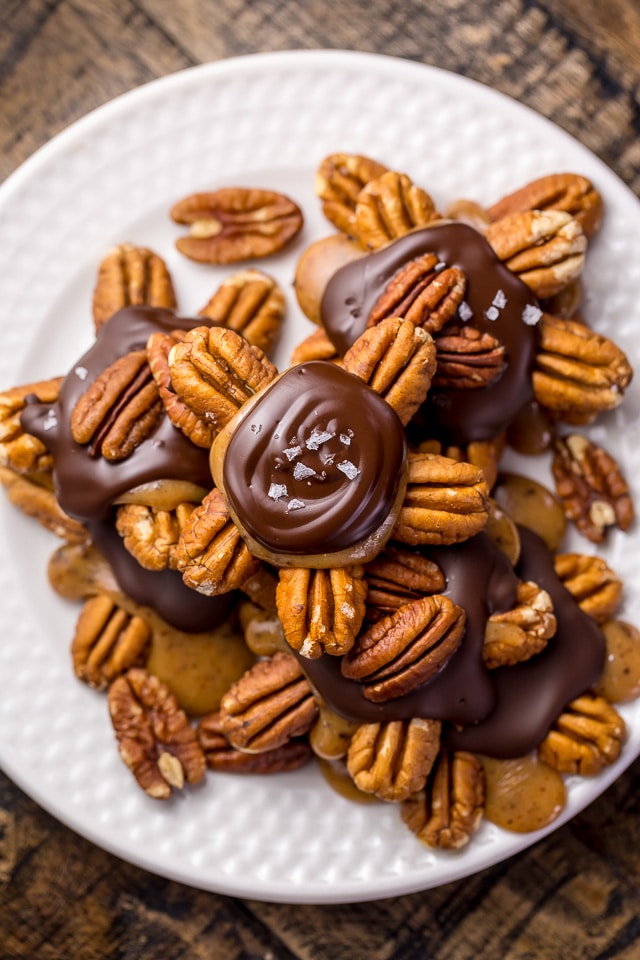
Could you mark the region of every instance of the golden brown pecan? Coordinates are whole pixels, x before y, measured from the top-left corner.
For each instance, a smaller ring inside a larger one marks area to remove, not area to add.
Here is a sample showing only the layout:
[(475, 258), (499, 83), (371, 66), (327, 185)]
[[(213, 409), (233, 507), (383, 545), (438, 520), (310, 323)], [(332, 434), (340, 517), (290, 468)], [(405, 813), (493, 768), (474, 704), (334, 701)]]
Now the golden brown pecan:
[(319, 328), (299, 343), (292, 352), (290, 359), (291, 365), (316, 360), (339, 361), (339, 353), (323, 328)]
[(586, 236), (590, 237), (594, 235), (601, 223), (603, 212), (603, 203), (601, 195), (586, 177), (571, 173), (556, 173), (543, 176), (529, 183), (502, 198), (487, 210), (491, 220), (498, 220), (507, 215), (526, 211), (551, 209), (566, 211), (578, 220)]
[(594, 543), (601, 543), (605, 538), (608, 529), (615, 526), (624, 531), (628, 529), (634, 517), (634, 510), (628, 487), (614, 458), (603, 449), (584, 436), (576, 433), (555, 440), (552, 468), (557, 490), (567, 517), (575, 523), (579, 532)]
[(184, 340), (173, 347), (169, 355), (169, 364), (172, 386), (179, 398), (198, 416), (205, 418), (218, 431), (233, 417), (244, 403), (273, 380), (277, 373), (276, 369), (259, 348), (250, 344), (240, 335), (229, 329), (203, 326), (192, 329), (186, 335)]
[(142, 668), (133, 668), (110, 684), (108, 698), (110, 716), (119, 745), (119, 752), (122, 759), (131, 770), (142, 789), (153, 799), (169, 799), (173, 789), (182, 789), (185, 782), (193, 784), (201, 780), (205, 772), (205, 758), (201, 747), (184, 711), (179, 708), (177, 701), (166, 685)]
[(554, 556), (554, 566), (556, 574), (584, 612), (598, 623), (603, 623), (613, 615), (620, 604), (623, 586), (621, 580), (601, 557), (584, 555), (575, 553), (565, 553)]
[(311, 759), (312, 753), (310, 746), (305, 740), (292, 740), (274, 749), (255, 754), (240, 751), (231, 745), (222, 731), (219, 710), (202, 718), (198, 724), (197, 735), (205, 755), (207, 765), (212, 769), (224, 772), (258, 774), (263, 775), (291, 771), (299, 768)]
[(427, 595), (440, 593), (444, 590), (446, 583), (444, 575), (436, 563), (416, 552), (393, 545), (389, 545), (372, 561), (365, 565), (365, 578), (368, 585), (366, 619), (370, 622), (379, 620), (388, 615), (392, 614), (401, 606)]
[(204, 418), (196, 415), (177, 395), (172, 387), (169, 360), (171, 349), (178, 343), (184, 341), (184, 331), (174, 331), (173, 335), (160, 332), (151, 335), (147, 342), (147, 359), (165, 410), (173, 425), (179, 429), (197, 446), (207, 449), (211, 446), (215, 435), (213, 424)]
[(403, 821), (418, 838), (429, 847), (445, 849), (460, 849), (468, 843), (481, 821), (484, 809), (485, 781), (482, 765), (473, 754), (462, 752), (453, 753), (442, 750), (439, 754), (424, 789), (404, 802), (401, 811)]
[(351, 649), (364, 617), (367, 587), (363, 575), (363, 566), (355, 565), (349, 567), (325, 569), (289, 568), (280, 570), (276, 598), (278, 613), (287, 643), (304, 657), (314, 659), (325, 653), (331, 655), (342, 655)]
[(214, 488), (190, 514), (180, 531), (175, 554), (176, 567), (182, 574), (184, 582), (193, 589), (208, 596), (218, 595), (240, 587), (246, 579), (256, 572), (260, 564), (250, 553), (231, 518), (223, 498)]
[(118, 359), (101, 374), (78, 399), (70, 418), (73, 439), (79, 444), (90, 444), (91, 456), (103, 456), (106, 460), (116, 461), (124, 459), (130, 455), (134, 449), (154, 432), (163, 414), (163, 407), (158, 391), (147, 362), (145, 350), (133, 351)]
[(159, 256), (149, 249), (129, 243), (123, 243), (113, 248), (100, 263), (96, 285), (93, 295), (93, 315), (96, 332), (118, 310), (127, 306), (143, 305), (171, 309), (176, 309), (176, 299), (171, 277), (164, 261)]
[(385, 166), (365, 156), (353, 154), (334, 153), (324, 158), (317, 171), (315, 181), (315, 192), (322, 202), (322, 210), (327, 219), (344, 233), (351, 236), (355, 235), (355, 210), (357, 197), (364, 186), (370, 181), (377, 178), (387, 170)]
[(551, 729), (538, 748), (538, 753), (541, 760), (561, 773), (577, 773), (584, 776), (596, 774), (606, 766), (614, 762), (619, 756), (626, 733), (624, 720), (603, 697), (586, 694), (570, 702), (554, 723)]
[(462, 541), (481, 531), (488, 521), (488, 487), (481, 469), (465, 461), (458, 462), (445, 456), (426, 454), (410, 454), (408, 458), (408, 483), (405, 497), (392, 538), (410, 545), (426, 544), (445, 545)]
[(281, 329), (284, 318), (286, 306), (284, 295), (278, 284), (273, 278), (262, 272), (254, 269), (244, 269), (225, 279), (203, 308), (199, 312), (199, 316), (207, 318), (217, 324), (233, 330), (243, 335), (248, 342), (258, 347), (266, 353), (273, 347)]
[(317, 716), (317, 706), (308, 682), (303, 675), (295, 657), (291, 653), (279, 652), (269, 659), (259, 661), (237, 681), (223, 697), (220, 708), (220, 722), (222, 731), (232, 745), (242, 751), (257, 753), (278, 748), (293, 738), (303, 736), (309, 731)]
[(458, 267), (445, 267), (434, 253), (426, 253), (405, 264), (392, 278), (376, 302), (368, 319), (369, 327), (388, 317), (397, 316), (405, 318), (433, 335), (455, 316), (466, 290), (466, 277)]
[(142, 665), (148, 649), (151, 633), (149, 623), (140, 616), (132, 616), (116, 604), (112, 598), (105, 594), (98, 594), (85, 602), (77, 622), (71, 648), (74, 671), (77, 677), (94, 688), (103, 689), (114, 679), (132, 667)]
[(364, 792), (375, 794), (379, 799), (392, 802), (402, 802), (423, 788), (440, 748), (441, 723), (437, 721), (419, 718), (408, 721), (397, 721), (362, 724), (355, 732), (351, 740), (347, 755), (347, 768), (357, 787)]
[(279, 251), (297, 235), (303, 225), (303, 216), (298, 206), (289, 198), (277, 192), (258, 188), (233, 187), (190, 195), (174, 205), (169, 214), (176, 223), (190, 225), (190, 234), (175, 241), (177, 249), (186, 256), (195, 261), (216, 264), (227, 264), (250, 258), (264, 257)]
[(402, 423), (406, 425), (426, 398), (436, 366), (436, 349), (430, 334), (406, 320), (397, 317), (387, 319), (364, 331), (344, 355), (343, 366), (347, 371), (359, 377), (386, 400), (395, 411)]
[(547, 592), (530, 580), (518, 584), (516, 604), (511, 610), (491, 615), (486, 624), (482, 658), (489, 669), (510, 665), (524, 661), (544, 649), (549, 638), (554, 635), (557, 625), (551, 598)]
[(277, 571), (261, 563), (256, 571), (244, 580), (241, 586), (242, 592), (247, 596), (249, 600), (269, 614), (277, 616), (276, 597), (276, 590), (278, 582)]
[(534, 210), (508, 215), (492, 223), (484, 235), (501, 261), (522, 279), (539, 298), (552, 297), (582, 273), (587, 242), (580, 224), (570, 214), (559, 210)]
[(433, 439), (423, 441), (414, 448), (414, 453), (428, 453), (441, 455), (457, 461), (465, 461), (482, 469), (489, 489), (493, 488), (497, 479), (499, 463), (505, 444), (505, 436), (500, 436), (490, 441), (473, 441), (464, 447), (452, 445), (444, 447), (440, 441)]
[(405, 604), (358, 636), (354, 645), (341, 662), (341, 673), (348, 678), (363, 683), (363, 695), (372, 702), (384, 702), (404, 695), (425, 683), (441, 670), (458, 648), (465, 630), (466, 614), (462, 608), (443, 595), (431, 595)]
[(59, 505), (52, 490), (33, 481), (32, 475), (21, 475), (5, 467), (0, 466), (0, 481), (6, 490), (9, 502), (28, 516), (38, 521), (42, 526), (71, 543), (80, 543), (88, 539), (88, 531), (80, 522), (68, 516)]
[(555, 412), (558, 417), (569, 422), (586, 422), (602, 411), (615, 408), (623, 400), (623, 392), (631, 380), (632, 370), (624, 353), (609, 339), (592, 331), (576, 321), (555, 318), (544, 313), (539, 325), (540, 343), (532, 376), (535, 398), (542, 406)]
[[(63, 378), (59, 377), (11, 388), (0, 393), (0, 464), (18, 473), (42, 473), (51, 472), (53, 459), (42, 442), (34, 436), (25, 432), (19, 419), (30, 397), (44, 404), (53, 404), (58, 398)], [(56, 423), (52, 420), (52, 427)]]
[(432, 386), (441, 388), (464, 389), (482, 388), (489, 385), (501, 376), (506, 364), (505, 349), (500, 340), (487, 332), (481, 332), (469, 325), (448, 324), (435, 338), (436, 356), (437, 364)]
[(176, 550), (181, 530), (185, 527), (194, 508), (194, 504), (182, 503), (174, 510), (169, 511), (158, 509), (140, 504), (129, 504), (118, 506), (116, 514), (116, 528), (127, 550), (145, 569), (159, 571), (169, 568), (175, 570), (177, 565)]
[(364, 248), (371, 250), (378, 249), (394, 239), (399, 238), (415, 228), (425, 226), (438, 217), (433, 200), (427, 192), (413, 183), (408, 175), (389, 170), (365, 185), (358, 195), (355, 210), (355, 235)]

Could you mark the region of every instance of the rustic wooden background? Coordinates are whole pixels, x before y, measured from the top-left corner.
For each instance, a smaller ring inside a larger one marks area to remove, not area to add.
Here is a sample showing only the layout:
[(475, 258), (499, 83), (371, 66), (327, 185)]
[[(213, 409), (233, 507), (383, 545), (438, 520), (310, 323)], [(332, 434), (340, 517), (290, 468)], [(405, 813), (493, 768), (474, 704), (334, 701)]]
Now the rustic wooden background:
[[(269, 905), (207, 894), (152, 876), (101, 851), (57, 823), (0, 773), (0, 960), (19, 958), (94, 960), (133, 958), (244, 960), (436, 960), (560, 958), (564, 960), (637, 960), (640, 956), (640, 817), (636, 798), (640, 790), (640, 764), (636, 763), (609, 791), (578, 818), (526, 853), (472, 878), (425, 893), (368, 904), (328, 907)], [(637, 0), (327, 0), (23, 0), (0, 0), (0, 180), (67, 124), (116, 95), (153, 78), (206, 61), (264, 50), (333, 47), (379, 52), (405, 57), (460, 72), (519, 99), (565, 128), (596, 153), (640, 196), (640, 5)]]

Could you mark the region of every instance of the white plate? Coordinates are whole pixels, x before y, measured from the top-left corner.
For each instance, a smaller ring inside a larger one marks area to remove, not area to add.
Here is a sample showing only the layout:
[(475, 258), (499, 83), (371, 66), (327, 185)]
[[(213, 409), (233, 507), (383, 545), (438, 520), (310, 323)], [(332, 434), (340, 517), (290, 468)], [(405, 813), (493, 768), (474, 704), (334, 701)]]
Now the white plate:
[[(606, 199), (607, 223), (588, 256), (588, 313), (595, 325), (637, 359), (640, 253), (639, 204), (626, 187), (588, 151), (542, 118), (485, 87), (436, 69), (373, 55), (317, 51), (257, 55), (195, 68), (147, 85), (108, 104), (67, 129), (29, 160), (0, 189), (0, 301), (3, 309), (0, 383), (3, 387), (65, 372), (91, 341), (90, 303), (97, 263), (111, 245), (126, 240), (149, 245), (165, 256), (175, 279), (182, 313), (197, 311), (229, 270), (191, 265), (177, 254), (172, 243), (181, 232), (166, 216), (170, 203), (191, 192), (228, 185), (252, 185), (279, 189), (299, 201), (307, 217), (303, 235), (287, 253), (263, 265), (283, 283), (289, 299), (289, 324), (280, 354), (282, 361), (309, 326), (301, 317), (290, 289), (294, 263), (307, 242), (329, 231), (313, 192), (313, 174), (321, 158), (333, 151), (364, 152), (412, 175), (443, 206), (461, 195), (490, 202), (541, 173), (573, 169), (593, 178)], [(53, 815), (100, 846), (155, 873), (212, 891), (264, 900), (319, 903), (361, 901), (424, 889), (463, 877), (516, 853), (542, 835), (510, 835), (486, 823), (465, 851), (452, 855), (428, 851), (402, 824), (395, 806), (355, 806), (332, 792), (315, 769), (263, 779), (208, 774), (206, 785), (164, 805), (146, 798), (117, 756), (104, 698), (73, 679), (68, 648), (78, 608), (55, 597), (46, 581), (46, 562), (57, 541), (3, 502), (0, 565), (0, 760), (8, 775)], [(637, 490), (640, 479), (639, 401), (636, 383), (621, 409), (589, 431), (620, 459)], [(567, 807), (554, 829), (596, 798), (640, 751), (640, 702), (623, 708), (631, 732), (621, 760), (600, 777), (571, 781)], [(611, 538), (605, 555), (627, 583), (625, 618), (640, 624), (640, 592), (634, 572), (640, 545), (637, 531)], [(576, 548), (588, 553), (586, 541), (573, 541)]]

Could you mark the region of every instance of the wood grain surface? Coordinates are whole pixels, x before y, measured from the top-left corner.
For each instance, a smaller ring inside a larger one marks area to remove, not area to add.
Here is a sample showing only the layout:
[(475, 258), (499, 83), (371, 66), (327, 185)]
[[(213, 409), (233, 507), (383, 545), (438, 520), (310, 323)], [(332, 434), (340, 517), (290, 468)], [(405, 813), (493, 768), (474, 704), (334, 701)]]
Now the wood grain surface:
[[(636, 763), (606, 794), (565, 827), (521, 855), (469, 879), (427, 892), (370, 904), (329, 907), (270, 905), (204, 893), (152, 876), (105, 853), (57, 822), (0, 774), (0, 960), (20, 958), (87, 960), (135, 958), (242, 960), (477, 960), (640, 958), (640, 818), (640, 764)], [(549, 117), (595, 152), (640, 196), (640, 6), (636, 0), (381, 0), (302, 0), (298, 3), (257, 0), (3, 0), (0, 4), (0, 180), (71, 121), (116, 95), (152, 79), (201, 62), (264, 50), (330, 47), (380, 52), (437, 65), (493, 86)]]

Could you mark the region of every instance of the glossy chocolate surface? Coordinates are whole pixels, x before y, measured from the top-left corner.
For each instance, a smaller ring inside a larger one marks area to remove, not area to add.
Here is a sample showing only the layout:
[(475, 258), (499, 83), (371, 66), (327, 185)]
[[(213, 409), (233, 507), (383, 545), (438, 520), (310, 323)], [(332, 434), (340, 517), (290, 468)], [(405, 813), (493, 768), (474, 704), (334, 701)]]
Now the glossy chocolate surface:
[(326, 361), (313, 361), (292, 367), (268, 388), (234, 430), (226, 451), (223, 470), (224, 489), (231, 507), (246, 530), (255, 540), (273, 552), (302, 555), (328, 553), (348, 548), (373, 534), (388, 517), (395, 500), (406, 453), (406, 442), (403, 428), (393, 409), (359, 378)]
[(342, 356), (365, 329), (371, 311), (390, 280), (406, 263), (427, 252), (435, 252), (441, 263), (462, 268), (467, 280), (465, 322), (498, 338), (505, 347), (507, 364), (500, 378), (489, 386), (479, 389), (433, 389), (416, 419), (427, 436), (438, 436), (460, 444), (491, 438), (502, 432), (516, 413), (532, 398), (531, 370), (538, 339), (534, 319), (539, 314), (536, 298), (525, 284), (500, 262), (483, 236), (467, 224), (450, 222), (412, 232), (370, 255), (347, 264), (335, 273), (328, 283), (321, 304), (322, 322), (331, 340)]

